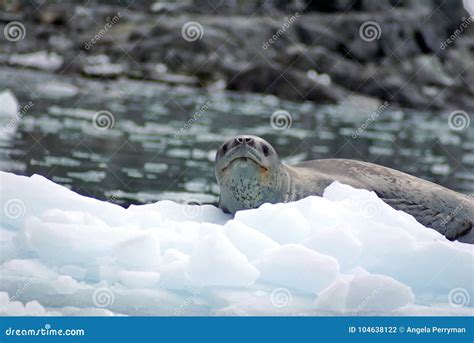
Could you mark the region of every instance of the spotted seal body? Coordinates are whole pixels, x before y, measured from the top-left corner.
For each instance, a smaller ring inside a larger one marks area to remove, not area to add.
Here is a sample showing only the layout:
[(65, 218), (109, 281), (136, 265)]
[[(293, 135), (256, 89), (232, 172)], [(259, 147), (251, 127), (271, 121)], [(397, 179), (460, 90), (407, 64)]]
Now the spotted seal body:
[(343, 159), (325, 159), (303, 162), (290, 166), (281, 162), (274, 148), (263, 139), (255, 136), (246, 135), (236, 137), (224, 143), (216, 153), (215, 175), (221, 191), (219, 205), (224, 211), (232, 213), (245, 209), (256, 208), (265, 203), (274, 203), (294, 201), (313, 195), (321, 196), (327, 186), (336, 181), (361, 189), (373, 191), (385, 202), (394, 208), (411, 214), (419, 222), (425, 226), (433, 228), (444, 235), (449, 239), (474, 244), (474, 198), (448, 189), (433, 183), (396, 170), (370, 163), (360, 161)]

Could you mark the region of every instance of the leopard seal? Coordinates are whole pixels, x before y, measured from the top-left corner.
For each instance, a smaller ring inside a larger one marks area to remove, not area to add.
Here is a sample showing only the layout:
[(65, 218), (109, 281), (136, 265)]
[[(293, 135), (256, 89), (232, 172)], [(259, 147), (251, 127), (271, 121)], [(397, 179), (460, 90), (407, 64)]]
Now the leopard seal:
[(411, 175), (386, 167), (366, 162), (346, 159), (324, 159), (308, 161), (292, 165), (282, 163), (276, 151), (271, 144), (259, 137), (250, 135), (240, 135), (229, 140), (220, 146), (216, 154), (215, 165), (215, 175), (220, 190), (219, 207), (226, 212), (233, 214), (240, 210), (256, 208), (265, 203), (277, 203), (295, 201), (311, 195), (322, 196), (324, 189), (336, 180), (355, 188), (364, 189), (375, 192), (379, 198), (395, 209), (411, 214), (418, 222), (439, 232), (449, 239), (474, 244), (474, 197), (465, 195)]

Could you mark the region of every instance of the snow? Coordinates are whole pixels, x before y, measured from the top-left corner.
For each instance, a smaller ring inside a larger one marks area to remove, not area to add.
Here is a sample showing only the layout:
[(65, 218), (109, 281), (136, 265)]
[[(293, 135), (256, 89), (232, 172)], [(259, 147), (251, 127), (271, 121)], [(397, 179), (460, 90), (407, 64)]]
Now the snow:
[(266, 204), (257, 209), (238, 212), (234, 218), (211, 205), (183, 205), (168, 201), (125, 208), (120, 206), (79, 195), (38, 175), (28, 177), (0, 172), (1, 197), (0, 244), (0, 314), (13, 315), (474, 315), (474, 250), (472, 245), (449, 241), (433, 230), (426, 228), (409, 215), (395, 210), (381, 201), (374, 193), (335, 183), (328, 187), (322, 197), (311, 197), (288, 204)]

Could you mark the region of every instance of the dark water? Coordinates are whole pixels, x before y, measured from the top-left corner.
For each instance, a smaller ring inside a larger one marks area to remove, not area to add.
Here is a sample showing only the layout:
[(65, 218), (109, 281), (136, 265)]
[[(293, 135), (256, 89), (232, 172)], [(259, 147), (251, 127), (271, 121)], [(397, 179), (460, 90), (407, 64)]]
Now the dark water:
[[(214, 153), (222, 141), (237, 134), (248, 133), (260, 135), (271, 142), (286, 162), (293, 163), (310, 159), (334, 157), (365, 160), (399, 169), (465, 193), (474, 192), (474, 121), (468, 128), (458, 131), (451, 129), (448, 123), (448, 113), (417, 112), (392, 108), (364, 110), (355, 105), (335, 106), (318, 106), (311, 103), (294, 103), (267, 96), (221, 93), (215, 89), (201, 91), (126, 80), (88, 80), (37, 72), (0, 69), (0, 91), (11, 89), (23, 105), (32, 102), (33, 106), (16, 122), (12, 133), (0, 137), (0, 166), (2, 170), (26, 175), (41, 174), (82, 194), (123, 204), (148, 202), (164, 199), (183, 201), (191, 199), (202, 202), (214, 202), (218, 193), (213, 174)], [(271, 124), (271, 114), (277, 110), (289, 111), (292, 119), (291, 127), (284, 130), (276, 130)], [(102, 110), (109, 111), (113, 116), (113, 127), (104, 130), (96, 128), (93, 120), (95, 113)], [(366, 129), (354, 134), (363, 124), (367, 125)], [(2, 127), (9, 123), (4, 117)]]

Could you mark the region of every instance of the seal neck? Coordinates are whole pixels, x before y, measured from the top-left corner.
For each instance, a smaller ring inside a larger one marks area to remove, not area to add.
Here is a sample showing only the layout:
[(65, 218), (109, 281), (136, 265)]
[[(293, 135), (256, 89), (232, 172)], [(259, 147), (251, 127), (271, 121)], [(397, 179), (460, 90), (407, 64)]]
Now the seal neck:
[(265, 203), (276, 203), (286, 201), (285, 197), (290, 187), (290, 177), (283, 164), (280, 164), (270, 172), (264, 173), (259, 173), (243, 179), (240, 175), (233, 175), (224, 183), (220, 185), (221, 191), (219, 205), (222, 208), (233, 214), (240, 210), (256, 208)]

